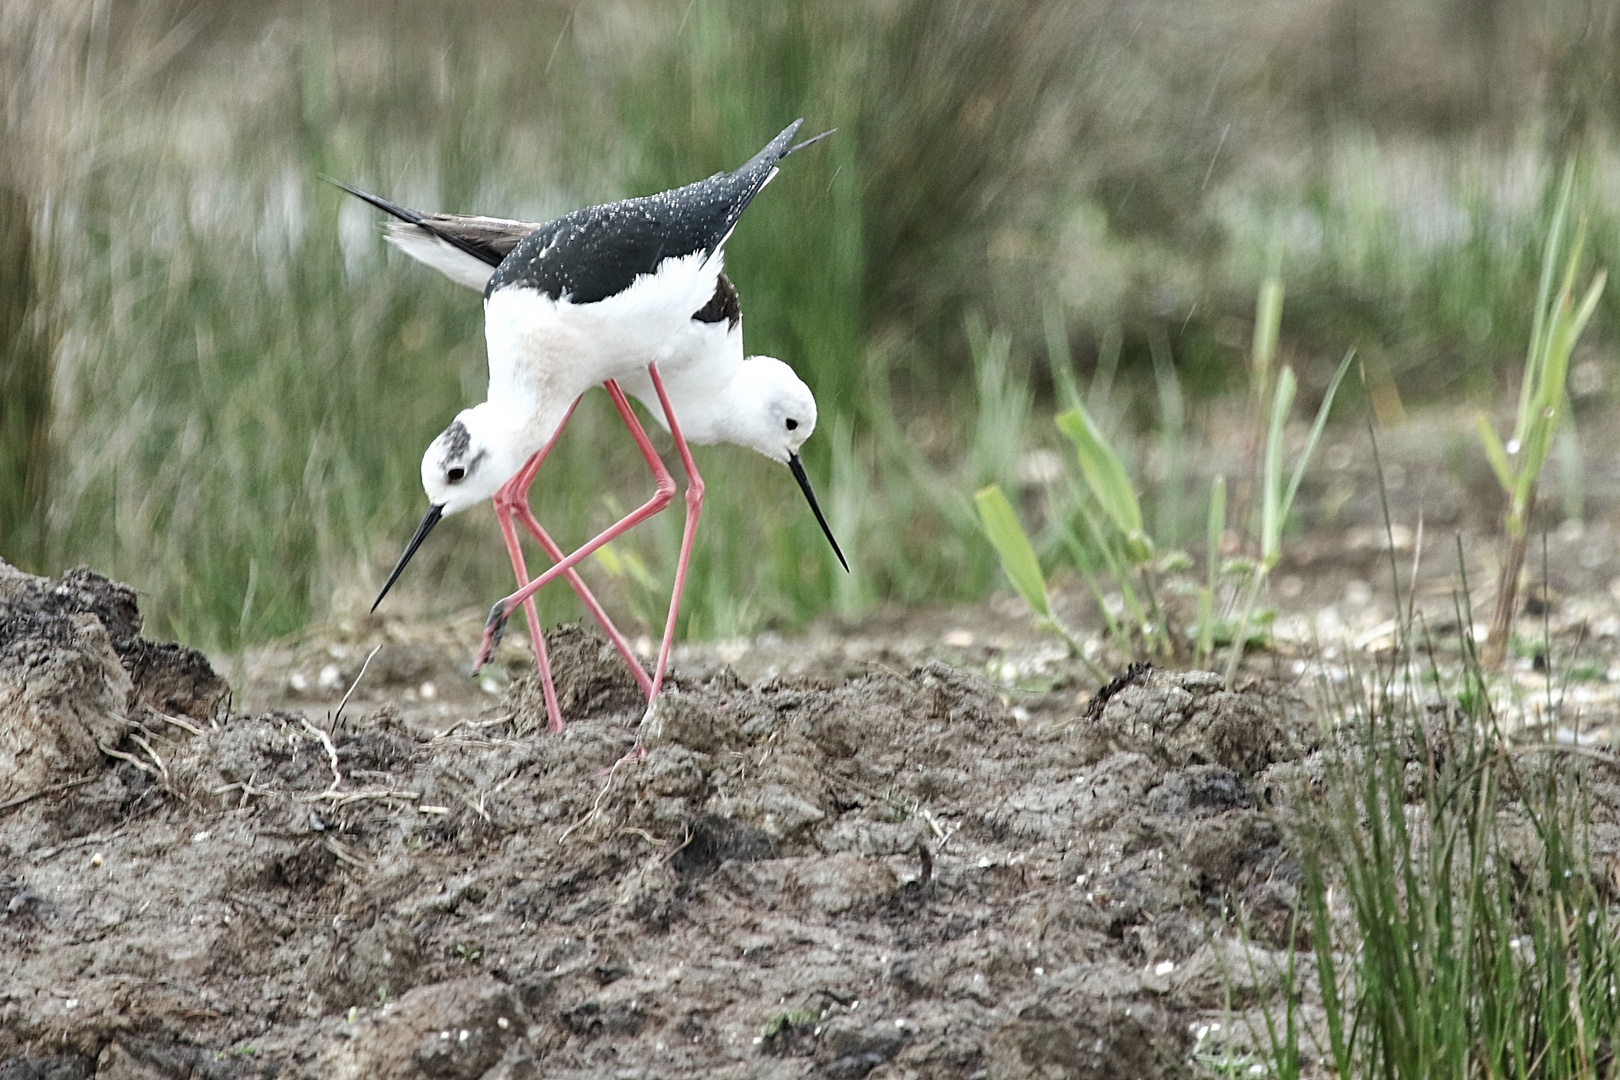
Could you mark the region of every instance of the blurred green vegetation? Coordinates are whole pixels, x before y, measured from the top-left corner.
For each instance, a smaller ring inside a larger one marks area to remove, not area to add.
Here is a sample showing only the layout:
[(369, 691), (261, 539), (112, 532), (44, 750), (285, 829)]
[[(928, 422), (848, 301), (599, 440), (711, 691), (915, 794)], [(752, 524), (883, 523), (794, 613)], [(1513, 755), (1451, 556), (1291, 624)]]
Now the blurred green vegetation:
[[(1332, 0), (1294, 7), (966, 0), (760, 5), (735, 0), (442, 4), (11, 1), (0, 18), (0, 214), (0, 555), (44, 572), (82, 561), (139, 585), (153, 630), (222, 649), (363, 611), (423, 506), (416, 470), (424, 444), (485, 387), (477, 298), (386, 249), (375, 214), (319, 183), (330, 174), (420, 207), (544, 219), (580, 205), (672, 186), (740, 163), (793, 117), (839, 135), (792, 159), (741, 225), (726, 254), (744, 301), (749, 349), (788, 360), (816, 391), (822, 418), (805, 456), (856, 572), (843, 575), (781, 468), (729, 447), (699, 452), (711, 492), (688, 592), (688, 634), (725, 635), (898, 602), (975, 598), (995, 581), (995, 556), (978, 529), (971, 492), (996, 482), (1039, 518), (1056, 364), (1089, 376), (1092, 411), (1115, 436), (1149, 428), (1147, 510), (1172, 543), (1202, 518), (1186, 501), (1185, 448), (1213, 412), (1197, 403), (1240, 386), (1258, 282), (1277, 271), (1291, 287), (1281, 346), (1310, 401), (1349, 345), (1366, 358), (1374, 407), (1387, 419), (1412, 399), (1489, 401), (1517, 383), (1535, 290), (1540, 231), (1559, 161), (1579, 150), (1578, 197), (1597, 264), (1614, 265), (1620, 220), (1600, 197), (1620, 174), (1613, 150), (1615, 38), (1591, 31), (1601, 3), (1514, 7), (1495, 0)], [(580, 540), (646, 494), (646, 474), (600, 395), (590, 395), (535, 487), (536, 511), (563, 543)], [(404, 581), (398, 611), (481, 607), (508, 589), (508, 571), (487, 510), (445, 525)], [(620, 609), (656, 626), (680, 528), (667, 514), (589, 570)], [(548, 620), (578, 613), (562, 589), (541, 595)], [(1602, 348), (1614, 295), (1608, 294), (1584, 348)]]

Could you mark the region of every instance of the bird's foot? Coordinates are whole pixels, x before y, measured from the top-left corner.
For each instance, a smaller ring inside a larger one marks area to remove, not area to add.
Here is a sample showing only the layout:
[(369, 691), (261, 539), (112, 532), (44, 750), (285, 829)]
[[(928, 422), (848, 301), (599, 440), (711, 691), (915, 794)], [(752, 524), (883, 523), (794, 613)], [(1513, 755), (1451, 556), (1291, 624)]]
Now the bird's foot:
[(631, 749), (612, 766), (602, 769), (598, 775), (604, 777), (610, 775), (622, 766), (644, 760), (648, 757), (647, 740), (661, 735), (662, 723), (660, 704), (665, 698), (661, 693), (648, 704), (637, 726), (637, 736)]
[(638, 734), (636, 745), (640, 746), (643, 739), (649, 737), (657, 738), (661, 733), (662, 725), (662, 712), (661, 705), (665, 696), (662, 692), (650, 699), (637, 726)]
[(494, 605), (486, 622), (480, 646), (473, 665), (473, 674), (479, 672), (491, 659), (503, 636), (510, 613), (507, 609), (507, 603), (504, 599)]

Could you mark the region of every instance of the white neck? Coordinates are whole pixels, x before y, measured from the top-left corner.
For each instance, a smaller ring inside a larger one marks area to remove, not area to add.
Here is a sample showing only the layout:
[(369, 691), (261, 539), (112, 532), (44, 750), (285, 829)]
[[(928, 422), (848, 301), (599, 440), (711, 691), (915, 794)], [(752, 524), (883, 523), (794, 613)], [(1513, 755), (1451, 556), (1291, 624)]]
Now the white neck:
[(714, 435), (709, 441), (724, 442), (747, 447), (775, 460), (784, 461), (783, 437), (765, 406), (773, 390), (774, 366), (780, 362), (767, 357), (750, 356), (742, 359), (733, 376), (716, 396), (713, 409), (707, 410), (714, 420)]

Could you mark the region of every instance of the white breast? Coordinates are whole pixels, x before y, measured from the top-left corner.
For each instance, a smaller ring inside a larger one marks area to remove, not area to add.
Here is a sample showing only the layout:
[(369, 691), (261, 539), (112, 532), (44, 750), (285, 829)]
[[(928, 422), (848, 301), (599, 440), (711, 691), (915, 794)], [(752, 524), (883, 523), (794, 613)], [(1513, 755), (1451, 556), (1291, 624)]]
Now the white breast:
[[(607, 379), (618, 379), (663, 423), (662, 413), (645, 372), (646, 364), (657, 362), (684, 432), (692, 441), (709, 442), (704, 433), (713, 426), (703, 406), (719, 395), (742, 360), (741, 332), (725, 322), (701, 323), (692, 316), (712, 298), (723, 263), (718, 255), (704, 263), (701, 253), (664, 262), (656, 274), (642, 276), (623, 292), (594, 303), (575, 305), (565, 297), (555, 300), (531, 288), (511, 287), (497, 291), (485, 301), (491, 400), (569, 401)], [(694, 430), (685, 431), (689, 413)]]
[[(732, 327), (728, 322), (702, 323), (694, 321), (682, 336), (688, 348), (658, 368), (683, 435), (689, 443), (705, 445), (728, 441), (735, 377), (743, 362), (742, 325)], [(668, 430), (668, 424), (648, 374), (643, 367), (619, 379), (622, 388), (643, 404), (659, 425)]]

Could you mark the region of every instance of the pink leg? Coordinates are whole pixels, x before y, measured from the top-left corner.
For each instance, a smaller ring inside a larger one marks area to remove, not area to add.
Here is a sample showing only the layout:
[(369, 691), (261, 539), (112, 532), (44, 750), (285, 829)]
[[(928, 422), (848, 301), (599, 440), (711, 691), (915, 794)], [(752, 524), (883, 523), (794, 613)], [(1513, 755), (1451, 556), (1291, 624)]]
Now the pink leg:
[[(523, 605), (539, 672), (550, 731), (559, 735), (564, 729), (563, 722), (534, 601), (531, 597), (524, 601)], [(517, 536), (512, 524), (512, 508), (502, 497), (506, 490), (504, 486), (495, 498), (497, 517), (515, 574), (520, 587), (528, 582), (527, 571)]]
[[(496, 493), (494, 501), (519, 588), (529, 581), (522, 552), (510, 523), (514, 516), (555, 562), (564, 557), (560, 548), (542, 528), (529, 507), (527, 494), (540, 468), (578, 404), (577, 399), (570, 407), (552, 440), (525, 463), (524, 468)], [(603, 628), (631, 670), (644, 696), (651, 697), (652, 683), (628, 644), (578, 573), (570, 568), (565, 576), (590, 613)], [(534, 602), (531, 596), (524, 601), (524, 611), (536, 652), (537, 664), (541, 674), (550, 730), (556, 732), (564, 730)]]
[(661, 644), (649, 699), (655, 698), (665, 677), (695, 533), (702, 507), (705, 487), (680, 428), (656, 365), (649, 364), (648, 371), (663, 410), (688, 480), (685, 498), (687, 511), (665, 631)]
[[(649, 710), (662, 686), (680, 608), (680, 604), (697, 524), (700, 516), (705, 488), (680, 427), (655, 364), (649, 364), (648, 371), (688, 478), (688, 486), (685, 498), (687, 512), (669, 609), (653, 682), (653, 692), (649, 699)], [(626, 762), (644, 759), (648, 754), (639, 733), (634, 744), (620, 761)]]
[[(560, 548), (544, 530), (530, 509), (527, 494), (541, 465), (578, 403), (577, 398), (550, 443), (531, 457), (522, 470), (497, 493), (496, 499), (506, 501), (517, 519), (555, 563), (565, 558)], [(652, 683), (626, 640), (576, 571), (570, 569), (565, 572), (566, 578), (589, 612), (603, 629), (632, 672), (643, 695), (651, 698)], [(519, 572), (519, 588), (527, 583), (526, 572)], [(526, 612), (533, 598), (525, 601)]]
[[(493, 498), (498, 521), (519, 586), (528, 582), (527, 570), (512, 520), (517, 505), (527, 510), (525, 495), (535, 473), (555, 443), (577, 403), (577, 398), (548, 444), (531, 457), (520, 472), (499, 489)], [(546, 652), (543, 635), (532, 597), (524, 602), (524, 610), (536, 658), (548, 720), (548, 727), (554, 733), (561, 733), (564, 727)]]
[(560, 561), (555, 565), (495, 605), (487, 621), (483, 638), (474, 666), (474, 672), (487, 663), (510, 615), (526, 600), (557, 577), (567, 572), (580, 561), (630, 528), (665, 508), (673, 497), (675, 484), (617, 384), (611, 380), (604, 384), (654, 475), (657, 485), (654, 495), (639, 508)]
[[(565, 575), (586, 608), (608, 636), (616, 650), (626, 662), (643, 696), (651, 699), (654, 685), (628, 643), (583, 581), (574, 570), (569, 570)], [(565, 557), (561, 549), (544, 530), (531, 513), (527, 504), (523, 503), (515, 508), (518, 520), (555, 563)], [(519, 581), (520, 588), (526, 582)]]

